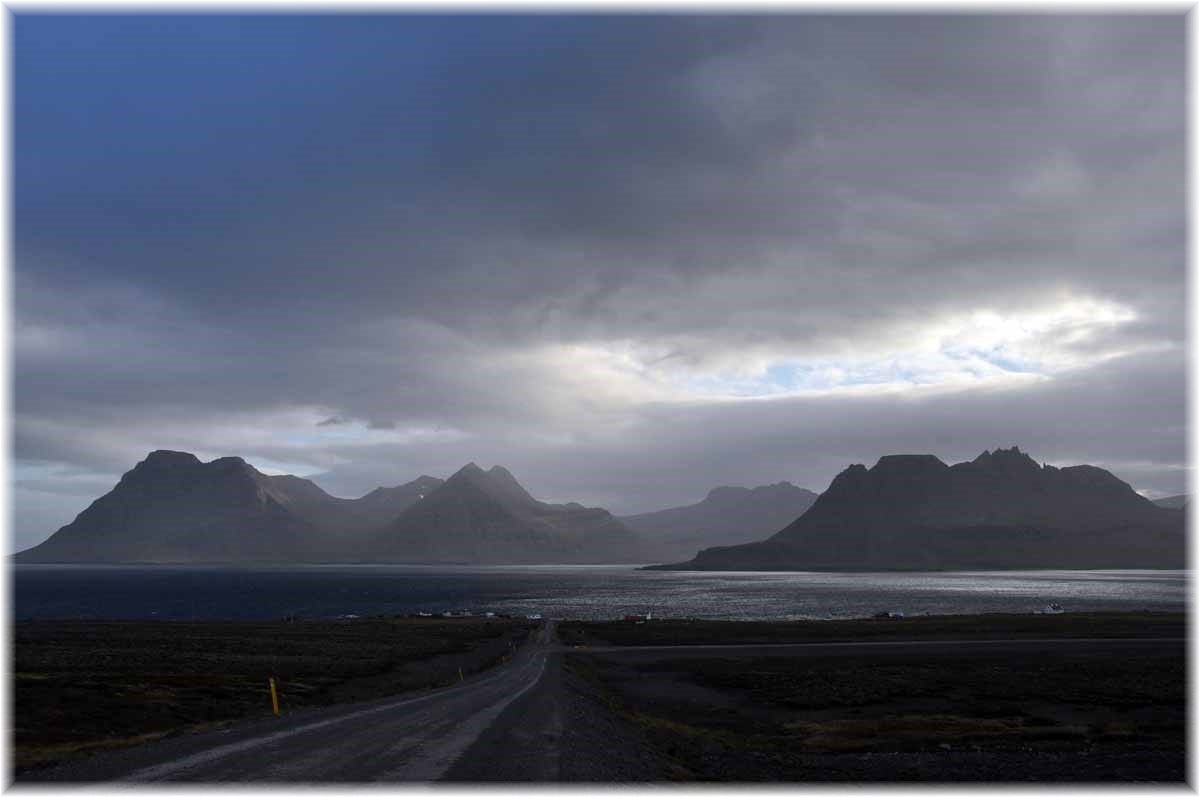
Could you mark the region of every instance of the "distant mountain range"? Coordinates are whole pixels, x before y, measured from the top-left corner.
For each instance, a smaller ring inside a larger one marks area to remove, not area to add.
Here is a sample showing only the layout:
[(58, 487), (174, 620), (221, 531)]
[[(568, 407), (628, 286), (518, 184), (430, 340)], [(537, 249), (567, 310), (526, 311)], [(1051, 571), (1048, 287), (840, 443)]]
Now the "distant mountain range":
[(1137, 494), (1130, 486), (1103, 469), (1085, 465), (1061, 468), (1041, 465), (1015, 447), (982, 453), (976, 460), (949, 466), (933, 455), (883, 456), (872, 469), (855, 464), (840, 473), (806, 513), (764, 541), (734, 546), (707, 548), (689, 561), (660, 568), (683, 570), (904, 570), (1062, 568), (1186, 568), (1186, 513), (1160, 507)]
[(489, 564), (536, 563), (633, 563), (649, 561), (640, 538), (605, 510), (572, 503), (562, 505), (543, 503), (534, 499), (505, 468), (496, 465), (486, 472), (471, 462), (422, 500), (372, 536), (364, 554), (371, 561), (461, 562)]
[(724, 486), (713, 488), (701, 502), (685, 506), (618, 518), (621, 522), (641, 535), (657, 561), (671, 561), (691, 556), (701, 549), (717, 545), (734, 545), (763, 539), (802, 515), (818, 499), (816, 493), (784, 481), (776, 484), (752, 488)]
[(1156, 499), (1152, 502), (1159, 507), (1170, 509), (1183, 509), (1188, 505), (1190, 498), (1187, 494), (1177, 495)]
[(363, 545), (371, 532), (441, 485), (443, 481), (425, 475), (408, 484), (389, 489), (380, 488), (356, 500), (333, 497), (308, 480), (289, 475), (273, 476), (263, 474), (239, 457), (226, 457), (203, 463), (191, 453), (156, 450), (123, 476), (116, 486), (41, 544), (16, 555), (16, 562), (276, 562), (340, 560)]
[(307, 562), (632, 563), (651, 561), (636, 535), (605, 511), (575, 504), (555, 505), (535, 501), (506, 469), (497, 466), (486, 472), (471, 463), (445, 481), (426, 475), (399, 487), (377, 489), (358, 499), (335, 498), (307, 479), (263, 474), (237, 456), (204, 463), (190, 453), (156, 450), (122, 477), (117, 486), (40, 545), (14, 555), (15, 562)]
[[(619, 518), (602, 509), (537, 501), (500, 465), (485, 471), (472, 462), (444, 481), (427, 475), (401, 486), (377, 489), (357, 499), (337, 498), (305, 478), (265, 475), (237, 456), (204, 463), (188, 452), (154, 451), (121, 478), (118, 484), (44, 542), (13, 557), (16, 562), (180, 562), (184, 563), (393, 562), (496, 564), (639, 563), (694, 557), (664, 569), (703, 570), (858, 570), (1185, 567), (1185, 510), (1156, 506), (1107, 471), (1087, 465), (1063, 468), (1041, 466), (1015, 448), (984, 453), (974, 461), (948, 466), (931, 455), (884, 456), (873, 468), (849, 466), (821, 496), (786, 482), (752, 488), (717, 487), (697, 504)], [(1183, 496), (1163, 501), (1186, 503)]]

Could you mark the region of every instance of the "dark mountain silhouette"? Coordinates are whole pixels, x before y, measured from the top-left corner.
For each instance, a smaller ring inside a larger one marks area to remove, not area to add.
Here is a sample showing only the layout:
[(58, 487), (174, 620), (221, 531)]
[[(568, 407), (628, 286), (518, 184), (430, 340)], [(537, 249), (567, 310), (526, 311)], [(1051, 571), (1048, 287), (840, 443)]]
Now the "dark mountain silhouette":
[(371, 561), (456, 562), (499, 564), (510, 563), (606, 563), (647, 561), (637, 536), (603, 509), (582, 507), (578, 504), (555, 505), (536, 501), (505, 468), (497, 466), (485, 471), (471, 462), (376, 535), (364, 555)]
[(1159, 508), (1107, 471), (1088, 465), (1061, 468), (1042, 466), (1015, 448), (984, 453), (973, 461), (948, 466), (933, 455), (883, 456), (872, 469), (854, 464), (842, 472), (804, 515), (763, 542), (705, 549), (689, 562), (659, 567), (689, 570), (863, 570), (1069, 568), (1181, 568), (1186, 566), (1184, 512)]
[(734, 545), (760, 540), (793, 521), (805, 512), (818, 497), (815, 492), (784, 482), (752, 488), (724, 486), (713, 488), (702, 501), (690, 505), (618, 518), (621, 522), (640, 534), (660, 561), (684, 558), (703, 548), (720, 545)]
[(1153, 500), (1153, 504), (1163, 508), (1180, 510), (1186, 508), (1189, 503), (1190, 499), (1189, 495), (1184, 494), (1161, 498)]
[(204, 463), (188, 452), (154, 451), (121, 478), (117, 486), (44, 542), (15, 556), (16, 562), (279, 562), (324, 561), (352, 558), (367, 532), (382, 526), (443, 482), (427, 476), (395, 488), (379, 488), (358, 499), (332, 497), (311, 481), (289, 475), (269, 477), (235, 456)]
[(294, 484), (276, 482), (237, 457), (226, 457), (203, 463), (190, 453), (156, 450), (125, 474), (111, 492), (96, 500), (73, 520), (40, 545), (15, 555), (16, 562), (106, 562), (293, 561), (305, 558), (320, 541), (317, 528), (290, 508), (301, 491)]
[(115, 487), (40, 545), (15, 555), (15, 562), (232, 562), (409, 561), (486, 563), (650, 562), (636, 535), (602, 509), (547, 504), (535, 500), (506, 469), (497, 466), (486, 472), (471, 463), (445, 482), (426, 475), (400, 487), (378, 488), (358, 499), (335, 498), (305, 478), (265, 475), (236, 456), (204, 463), (188, 452), (154, 451), (121, 478)]

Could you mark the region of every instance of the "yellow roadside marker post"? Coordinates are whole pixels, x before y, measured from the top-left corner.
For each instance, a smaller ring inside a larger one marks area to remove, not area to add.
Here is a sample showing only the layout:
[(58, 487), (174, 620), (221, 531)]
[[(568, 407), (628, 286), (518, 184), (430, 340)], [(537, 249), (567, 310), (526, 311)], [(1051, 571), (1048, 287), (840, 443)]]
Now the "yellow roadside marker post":
[(276, 685), (274, 677), (269, 677), (269, 683), (272, 703), (273, 711), (277, 717), (280, 713)]
[(463, 672), (461, 666), (458, 671), (459, 671), (460, 678), (460, 682), (464, 680)]

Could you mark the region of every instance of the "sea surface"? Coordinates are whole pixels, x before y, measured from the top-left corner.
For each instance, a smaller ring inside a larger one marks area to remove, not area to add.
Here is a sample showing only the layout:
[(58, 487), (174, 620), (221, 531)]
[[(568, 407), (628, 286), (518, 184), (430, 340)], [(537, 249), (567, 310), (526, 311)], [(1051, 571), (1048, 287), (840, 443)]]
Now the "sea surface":
[(372, 565), (234, 566), (12, 565), (12, 610), (16, 618), (172, 619), (273, 619), (289, 616), (313, 618), (384, 615), (458, 610), (598, 620), (651, 611), (654, 616), (726, 619), (824, 619), (862, 617), (888, 610), (909, 615), (1039, 611), (1056, 602), (1067, 611), (1110, 610), (1186, 610), (1189, 578), (1186, 570), (931, 572), (906, 573), (724, 572), (641, 571), (632, 566), (514, 566)]

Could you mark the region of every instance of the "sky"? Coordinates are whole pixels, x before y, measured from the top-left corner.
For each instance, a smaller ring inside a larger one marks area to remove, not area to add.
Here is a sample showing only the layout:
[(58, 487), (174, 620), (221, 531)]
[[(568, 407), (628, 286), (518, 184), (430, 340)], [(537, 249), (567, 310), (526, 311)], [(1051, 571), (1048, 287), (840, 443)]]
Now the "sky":
[(1042, 463), (1102, 465), (1151, 498), (1187, 490), (1186, 21), (1180, 12), (1155, 15), (819, 15), (729, 16), (133, 15), (15, 14), (12, 18), (13, 551), (39, 542), (76, 515), (154, 448), (243, 457), (266, 472), (306, 475), (332, 494), (350, 497), (427, 474), (444, 478), (469, 461), (507, 466), (535, 496), (631, 513), (696, 502), (713, 486), (789, 482), (821, 492), (844, 467), (894, 453), (933, 453), (950, 463), (1016, 444)]

